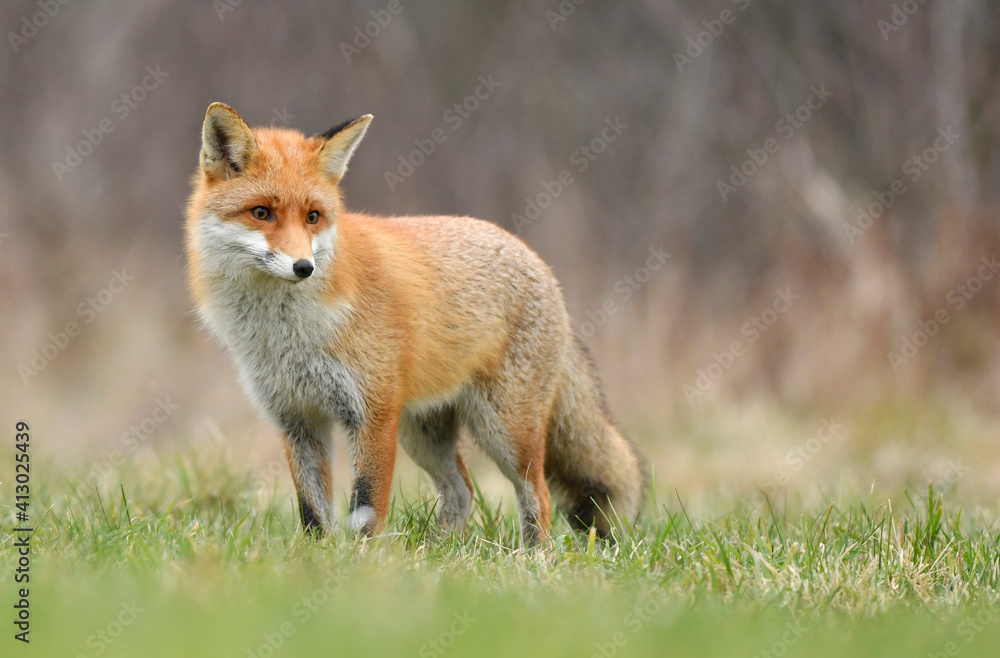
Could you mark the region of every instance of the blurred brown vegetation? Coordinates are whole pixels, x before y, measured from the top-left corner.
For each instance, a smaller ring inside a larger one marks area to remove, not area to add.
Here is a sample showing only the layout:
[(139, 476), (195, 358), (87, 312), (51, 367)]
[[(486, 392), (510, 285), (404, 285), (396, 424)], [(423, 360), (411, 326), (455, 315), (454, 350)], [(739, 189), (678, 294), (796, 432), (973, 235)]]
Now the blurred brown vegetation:
[[(1000, 5), (984, 0), (945, 2), (585, 2), (424, 3), (401, 1), (398, 14), (386, 14), (389, 2), (328, 4), (123, 2), (69, 3), (16, 48), (8, 35), (0, 65), (3, 88), (0, 173), (3, 372), (0, 387), (7, 418), (32, 416), (56, 445), (112, 444), (168, 394), (180, 407), (177, 430), (207, 419), (232, 432), (256, 424), (218, 347), (194, 325), (184, 287), (181, 224), (204, 111), (216, 99), (234, 106), (252, 124), (285, 125), (311, 133), (367, 111), (376, 117), (344, 183), (350, 207), (385, 214), (443, 213), (476, 215), (516, 231), (550, 263), (561, 280), (575, 320), (585, 326), (617, 415), (626, 428), (669, 427), (714, 405), (768, 400), (793, 412), (868, 408), (901, 400), (943, 399), (995, 411), (1000, 394), (1000, 281), (990, 280), (958, 310), (947, 294), (977, 272), (981, 258), (1000, 254), (997, 194), (1000, 182)], [(886, 356), (942, 308), (950, 320), (897, 372)], [(72, 320), (83, 330), (26, 385), (17, 370)], [(844, 228), (899, 179), (907, 190), (853, 242)], [(385, 176), (437, 128), (447, 139), (391, 191)], [(123, 268), (135, 279), (89, 322), (77, 309)], [(799, 297), (753, 344), (741, 328), (772, 305), (779, 288)], [(685, 392), (736, 340), (745, 349), (690, 407)], [(58, 175), (53, 166), (108, 117), (113, 127), (78, 165)], [(40, 3), (12, 1), (0, 8), (5, 33), (22, 34)], [(573, 178), (535, 220), (515, 227), (516, 219), (566, 169)], [(778, 148), (725, 200), (718, 187), (770, 141)], [(959, 134), (913, 182), (904, 167), (948, 129)], [(578, 150), (600, 137), (608, 119), (628, 125), (583, 170)], [(126, 113), (115, 101), (141, 83), (149, 66), (168, 74)], [(660, 245), (673, 256), (636, 290), (624, 283)], [(464, 116), (453, 111), (490, 74), (500, 85)], [(807, 102), (814, 88), (830, 94), (798, 127), (783, 118)], [(380, 18), (385, 22), (358, 52), (356, 36)]]

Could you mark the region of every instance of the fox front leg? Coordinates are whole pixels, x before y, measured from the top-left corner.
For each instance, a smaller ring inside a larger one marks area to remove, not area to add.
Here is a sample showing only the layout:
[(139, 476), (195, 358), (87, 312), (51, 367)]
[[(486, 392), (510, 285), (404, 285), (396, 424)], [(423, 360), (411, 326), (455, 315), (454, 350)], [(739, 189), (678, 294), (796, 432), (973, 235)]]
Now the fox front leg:
[(304, 531), (320, 535), (326, 534), (332, 526), (333, 518), (333, 490), (330, 448), (330, 427), (317, 427), (298, 420), (285, 419), (282, 423), (284, 430), (284, 445), (294, 484), (297, 492), (300, 517)]
[(385, 409), (371, 415), (363, 426), (350, 432), (350, 450), (354, 476), (348, 521), (349, 528), (369, 536), (379, 533), (384, 527), (388, 512), (391, 486), (394, 467), (400, 411), (396, 409)]

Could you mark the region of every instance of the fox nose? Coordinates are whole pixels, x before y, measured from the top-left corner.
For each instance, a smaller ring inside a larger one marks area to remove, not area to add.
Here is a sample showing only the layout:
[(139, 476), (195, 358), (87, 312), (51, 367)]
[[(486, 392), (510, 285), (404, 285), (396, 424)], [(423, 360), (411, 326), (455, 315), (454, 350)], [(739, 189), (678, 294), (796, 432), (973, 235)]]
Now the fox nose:
[(311, 261), (304, 259), (300, 259), (293, 264), (293, 271), (295, 275), (302, 279), (309, 277), (314, 272), (314, 266)]

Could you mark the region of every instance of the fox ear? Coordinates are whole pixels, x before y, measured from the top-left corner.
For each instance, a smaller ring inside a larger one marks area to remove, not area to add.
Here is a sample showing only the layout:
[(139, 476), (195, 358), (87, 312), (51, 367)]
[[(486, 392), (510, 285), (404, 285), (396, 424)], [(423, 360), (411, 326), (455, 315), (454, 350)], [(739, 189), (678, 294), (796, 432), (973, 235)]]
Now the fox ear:
[(353, 120), (347, 121), (315, 136), (326, 140), (318, 154), (328, 176), (336, 182), (342, 178), (352, 155), (363, 137), (372, 118), (369, 113)]
[(240, 174), (250, 160), (257, 152), (257, 143), (250, 129), (237, 112), (227, 105), (217, 102), (211, 104), (207, 110), (202, 134), (201, 167), (205, 173), (223, 178), (230, 178)]

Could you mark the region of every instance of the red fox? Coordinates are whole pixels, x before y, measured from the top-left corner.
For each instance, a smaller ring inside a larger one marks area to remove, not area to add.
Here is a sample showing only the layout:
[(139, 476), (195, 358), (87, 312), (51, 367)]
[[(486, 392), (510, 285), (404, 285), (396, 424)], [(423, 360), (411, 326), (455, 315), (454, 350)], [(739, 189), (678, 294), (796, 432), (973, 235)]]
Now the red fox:
[(457, 444), (462, 426), (515, 486), (523, 544), (533, 545), (549, 535), (551, 487), (573, 525), (605, 535), (637, 515), (644, 492), (644, 465), (636, 449), (613, 427), (588, 353), (574, 335), (558, 283), (545, 263), (523, 242), (490, 222), (464, 217), (374, 217), (345, 210), (338, 185), (373, 116), (365, 115), (308, 138), (293, 129), (250, 128), (231, 107), (213, 102), (204, 120), (200, 160), (187, 210), (186, 237), (190, 288), (202, 321), (232, 354), (248, 397), (281, 429), (304, 528), (323, 534), (334, 524), (330, 447), (331, 428), (337, 423), (347, 430), (353, 473), (348, 525), (369, 535), (381, 532), (387, 516), (397, 441), (432, 479), (439, 492), (438, 521), (445, 529), (463, 525), (470, 510), (473, 488)]

